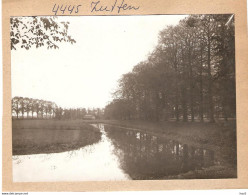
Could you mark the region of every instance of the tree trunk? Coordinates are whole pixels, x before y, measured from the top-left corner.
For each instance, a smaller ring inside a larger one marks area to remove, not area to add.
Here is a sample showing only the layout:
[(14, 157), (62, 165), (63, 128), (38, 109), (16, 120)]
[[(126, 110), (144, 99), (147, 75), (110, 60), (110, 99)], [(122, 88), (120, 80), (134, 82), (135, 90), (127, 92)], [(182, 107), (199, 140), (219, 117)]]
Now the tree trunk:
[(203, 47), (201, 46), (200, 62), (200, 71), (199, 69), (200, 77), (200, 100), (199, 109), (200, 121), (203, 122), (203, 81), (202, 77), (203, 61)]
[(207, 38), (208, 43), (207, 52), (208, 56), (207, 57), (208, 73), (208, 95), (209, 111), (209, 116), (210, 122), (215, 122), (214, 119), (213, 101), (212, 92), (212, 82), (211, 67), (210, 60), (211, 62), (210, 55), (211, 55), (210, 51), (211, 47), (210, 38), (210, 33), (208, 28), (208, 40)]
[(183, 121), (186, 122), (188, 121), (187, 105), (186, 96), (186, 91), (185, 87), (187, 87), (183, 85), (181, 89), (182, 93), (182, 102), (183, 116)]
[(179, 113), (178, 106), (179, 100), (178, 102), (179, 97), (178, 88), (178, 70), (177, 65), (178, 64), (174, 63), (175, 75), (175, 83), (176, 87), (175, 96), (175, 111), (176, 121), (179, 121)]
[(155, 105), (155, 120), (158, 121), (159, 121), (160, 117), (160, 101), (159, 92), (156, 91), (155, 94), (155, 102), (156, 100)]
[[(183, 121), (186, 122), (188, 121), (187, 104), (187, 93), (186, 89), (187, 91), (186, 87), (187, 73), (186, 68), (184, 63), (183, 65), (183, 71), (182, 75), (183, 79), (182, 79), (183, 81), (181, 85), (182, 101), (183, 117)], [(183, 46), (182, 48), (182, 57), (184, 60)]]
[(191, 121), (194, 122), (194, 103), (193, 88), (193, 75), (192, 71), (191, 56), (191, 46), (189, 43), (189, 51), (188, 56), (189, 54), (188, 58), (189, 56), (189, 82), (190, 88), (189, 86), (190, 90), (190, 105), (191, 117)]
[(223, 78), (221, 79), (223, 80), (222, 83), (222, 104), (224, 117), (225, 121), (228, 121), (228, 113), (227, 109), (228, 105), (228, 91), (227, 87), (228, 83), (227, 72), (226, 61), (227, 58), (225, 44), (225, 28), (223, 23), (222, 25), (222, 29), (221, 33), (222, 41), (222, 53), (221, 51), (222, 57), (222, 64), (221, 62), (222, 74)]

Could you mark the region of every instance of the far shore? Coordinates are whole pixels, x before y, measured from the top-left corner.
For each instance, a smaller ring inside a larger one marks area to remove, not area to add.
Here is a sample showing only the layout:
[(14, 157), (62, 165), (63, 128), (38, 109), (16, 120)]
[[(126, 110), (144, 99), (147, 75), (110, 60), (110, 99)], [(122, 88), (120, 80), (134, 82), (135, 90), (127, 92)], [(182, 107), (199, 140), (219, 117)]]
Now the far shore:
[(12, 125), (13, 129), (12, 131), (13, 139), (12, 137), (13, 146), (12, 150), (14, 155), (42, 154), (43, 153), (55, 153), (69, 151), (81, 148), (82, 147), (96, 143), (101, 139), (101, 132), (96, 128), (87, 123), (82, 122), (55, 120), (27, 120), (13, 120)]

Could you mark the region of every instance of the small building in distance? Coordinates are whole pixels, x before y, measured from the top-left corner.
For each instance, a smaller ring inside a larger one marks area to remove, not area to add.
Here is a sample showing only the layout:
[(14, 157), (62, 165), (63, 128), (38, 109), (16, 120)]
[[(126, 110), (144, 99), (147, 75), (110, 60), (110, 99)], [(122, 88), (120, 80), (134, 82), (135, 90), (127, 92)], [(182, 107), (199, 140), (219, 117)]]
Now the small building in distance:
[(85, 120), (95, 120), (97, 118), (93, 115), (87, 114), (82, 118)]

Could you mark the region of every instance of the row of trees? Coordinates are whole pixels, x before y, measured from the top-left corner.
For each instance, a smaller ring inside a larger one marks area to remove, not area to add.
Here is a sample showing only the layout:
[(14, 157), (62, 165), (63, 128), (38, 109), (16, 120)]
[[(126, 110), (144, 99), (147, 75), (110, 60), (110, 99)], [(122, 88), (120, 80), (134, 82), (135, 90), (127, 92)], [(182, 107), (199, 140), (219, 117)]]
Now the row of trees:
[(236, 110), (235, 87), (235, 55), (234, 22), (234, 16), (229, 14), (223, 14), (219, 15), (191, 15), (180, 21), (178, 25), (174, 26), (168, 26), (160, 32), (158, 45), (145, 61), (141, 62), (135, 66), (131, 72), (123, 75), (119, 82), (119, 86), (114, 94), (114, 99), (105, 109), (105, 113), (108, 118), (123, 119), (165, 120), (172, 118), (179, 122), (180, 118), (184, 121), (199, 119), (201, 121), (207, 118), (210, 122), (214, 122), (216, 118), (222, 117), (226, 120), (230, 117), (235, 117)]
[(87, 114), (93, 115), (97, 118), (102, 118), (104, 110), (103, 110), (99, 108), (87, 109), (83, 108), (69, 109), (64, 109), (61, 107), (57, 106), (54, 102), (37, 99), (28, 98), (20, 97), (14, 97), (12, 100), (12, 111), (13, 117), (20, 118), (40, 118), (45, 119), (43, 118), (50, 119), (52, 118), (57, 119), (81, 119)]

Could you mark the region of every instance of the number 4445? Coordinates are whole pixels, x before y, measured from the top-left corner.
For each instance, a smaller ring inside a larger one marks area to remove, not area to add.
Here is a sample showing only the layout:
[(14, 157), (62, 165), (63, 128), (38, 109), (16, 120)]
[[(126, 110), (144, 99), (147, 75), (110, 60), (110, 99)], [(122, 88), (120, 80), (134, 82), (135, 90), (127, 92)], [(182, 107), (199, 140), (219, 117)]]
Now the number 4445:
[(58, 5), (54, 4), (54, 8), (53, 6), (52, 13), (53, 11), (55, 15), (60, 14), (66, 15), (71, 14), (74, 12), (74, 13), (78, 13), (79, 12), (79, 8), (83, 5)]

